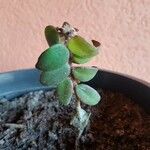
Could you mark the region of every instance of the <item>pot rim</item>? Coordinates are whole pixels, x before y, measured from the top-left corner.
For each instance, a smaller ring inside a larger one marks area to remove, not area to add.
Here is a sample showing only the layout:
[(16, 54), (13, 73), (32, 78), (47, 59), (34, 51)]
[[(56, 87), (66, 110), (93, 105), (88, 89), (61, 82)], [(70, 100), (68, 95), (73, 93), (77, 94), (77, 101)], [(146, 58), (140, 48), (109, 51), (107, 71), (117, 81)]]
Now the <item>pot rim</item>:
[[(98, 68), (99, 71), (104, 71), (112, 74), (116, 74), (120, 76), (125, 76), (123, 77), (129, 78), (133, 80), (137, 80), (136, 81), (141, 83), (149, 87), (150, 87), (150, 82), (144, 80), (131, 75), (123, 73), (116, 71), (109, 70), (105, 69), (102, 69)], [(1, 76), (2, 75), (4, 74), (15, 73), (23, 71), (36, 70), (38, 70), (36, 68), (28, 68), (24, 69), (21, 69), (9, 71), (4, 72), (0, 73), (0, 78)]]
[[(126, 94), (126, 95), (135, 98), (133, 99), (138, 99), (135, 101), (144, 107), (144, 108), (150, 112), (149, 107), (150, 109), (150, 83), (132, 76), (123, 74), (124, 73), (119, 73), (107, 70), (99, 70), (95, 77), (90, 81), (86, 83), (95, 88), (100, 88), (107, 89), (113, 91), (117, 91)], [(56, 87), (48, 86), (43, 86), (39, 81), (40, 75), (40, 71), (34, 68), (35, 69), (27, 69), (12, 71), (1, 73), (0, 74), (0, 99), (2, 98), (6, 98), (9, 100), (13, 98), (21, 95), (28, 92), (38, 90), (47, 90)]]

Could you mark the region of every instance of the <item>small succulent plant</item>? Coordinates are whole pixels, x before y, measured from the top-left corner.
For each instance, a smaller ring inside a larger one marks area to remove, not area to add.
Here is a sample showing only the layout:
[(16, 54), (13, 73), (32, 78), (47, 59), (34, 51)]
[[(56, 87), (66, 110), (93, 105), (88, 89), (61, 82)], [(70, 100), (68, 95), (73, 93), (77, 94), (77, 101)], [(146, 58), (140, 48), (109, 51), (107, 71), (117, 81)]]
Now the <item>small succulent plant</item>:
[(83, 38), (77, 34), (78, 30), (70, 25), (68, 22), (64, 22), (61, 28), (52, 26), (47, 26), (45, 29), (45, 34), (47, 42), (48, 42), (49, 48), (44, 51), (39, 57), (36, 66), (37, 69), (41, 70), (40, 82), (44, 85), (52, 86), (56, 86), (57, 95), (59, 100), (60, 104), (67, 105), (69, 104), (72, 98), (73, 94), (75, 95), (76, 99), (76, 113), (73, 117), (71, 121), (71, 125), (75, 126), (79, 131), (79, 138), (87, 125), (90, 117), (90, 113), (86, 112), (83, 108), (81, 108), (80, 102), (91, 106), (95, 105), (99, 102), (101, 98), (97, 91), (91, 87), (83, 83), (92, 79), (96, 74), (98, 70), (96, 67), (85, 67), (79, 66), (75, 67), (72, 65), (73, 63), (78, 64), (83, 64), (89, 61), (98, 54), (98, 48), (101, 44), (93, 39), (91, 44), (89, 43)]

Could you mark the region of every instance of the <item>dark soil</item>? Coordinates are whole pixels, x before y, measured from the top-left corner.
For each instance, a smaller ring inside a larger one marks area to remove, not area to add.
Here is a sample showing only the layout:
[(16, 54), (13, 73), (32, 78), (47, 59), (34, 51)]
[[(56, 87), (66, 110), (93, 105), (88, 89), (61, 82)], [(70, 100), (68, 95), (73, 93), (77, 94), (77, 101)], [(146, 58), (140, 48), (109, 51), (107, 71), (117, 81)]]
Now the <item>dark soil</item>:
[[(77, 130), (72, 127), (69, 123), (75, 111), (74, 98), (71, 105), (64, 107), (60, 106), (57, 99), (54, 95), (54, 90), (47, 92), (40, 91), (36, 92), (31, 92), (19, 98), (17, 98), (10, 102), (3, 98), (0, 102), (0, 150), (27, 150), (25, 149), (34, 150), (71, 150), (75, 149), (75, 143), (77, 134)], [(91, 122), (87, 130), (83, 134), (80, 139), (79, 144), (79, 149), (84, 150), (150, 150), (150, 116), (143, 111), (140, 107), (128, 98), (121, 94), (108, 91), (101, 92), (102, 98), (101, 102), (97, 105), (90, 108), (86, 106), (82, 106), (88, 111), (91, 110), (92, 113), (91, 118)]]

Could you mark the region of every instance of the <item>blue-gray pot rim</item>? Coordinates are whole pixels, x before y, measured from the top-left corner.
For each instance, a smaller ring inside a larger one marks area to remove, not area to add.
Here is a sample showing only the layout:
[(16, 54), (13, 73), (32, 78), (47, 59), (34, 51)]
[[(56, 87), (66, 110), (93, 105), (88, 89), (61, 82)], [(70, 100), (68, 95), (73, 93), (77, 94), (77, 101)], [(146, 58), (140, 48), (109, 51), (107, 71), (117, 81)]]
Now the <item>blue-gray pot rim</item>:
[[(116, 73), (111, 71), (103, 70), (99, 70), (96, 76), (90, 81), (86, 83), (95, 88), (101, 88), (113, 91), (117, 91), (123, 93), (128, 96), (130, 97), (138, 103), (148, 112), (150, 112), (150, 83), (147, 82), (128, 75), (125, 75), (120, 73)], [(25, 70), (20, 70), (3, 73), (0, 73), (0, 98), (6, 98), (9, 100), (31, 91), (40, 90), (47, 90), (55, 87), (45, 86), (41, 85), (39, 81), (40, 75), (40, 71), (36, 69), (23, 69)]]

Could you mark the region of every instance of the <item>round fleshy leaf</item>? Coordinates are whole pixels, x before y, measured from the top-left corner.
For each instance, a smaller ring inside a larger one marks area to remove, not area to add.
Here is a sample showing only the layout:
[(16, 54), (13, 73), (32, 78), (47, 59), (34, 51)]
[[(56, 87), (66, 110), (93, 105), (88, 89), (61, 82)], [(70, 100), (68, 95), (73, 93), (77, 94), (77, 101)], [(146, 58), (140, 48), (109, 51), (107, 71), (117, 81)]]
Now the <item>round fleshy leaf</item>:
[(38, 59), (38, 63), (37, 61), (36, 68), (37, 68), (43, 71), (49, 71), (54, 70), (59, 68), (65, 64), (69, 61), (69, 52), (67, 48), (62, 44), (57, 44), (49, 48), (41, 54), (39, 58)]
[(50, 25), (46, 27), (45, 30), (45, 36), (49, 46), (51, 46), (55, 44), (58, 44), (59, 42), (59, 35), (55, 27), (54, 27)]
[(67, 45), (70, 51), (77, 56), (84, 58), (87, 58), (92, 57), (98, 54), (98, 50), (92, 45), (85, 40), (85, 39), (81, 37), (76, 35), (77, 36), (72, 37), (68, 42)]
[(76, 67), (73, 69), (73, 73), (74, 77), (80, 81), (85, 82), (91, 80), (96, 74), (98, 70), (97, 68), (93, 67)]
[(67, 78), (70, 73), (70, 66), (67, 64), (65, 64), (65, 65), (58, 69), (57, 70), (47, 71), (42, 72), (40, 78), (40, 82), (44, 85), (57, 85), (61, 82), (66, 78)]
[(83, 64), (88, 62), (93, 58), (84, 58), (74, 55), (73, 56), (73, 62), (77, 64)]
[(85, 84), (78, 84), (80, 85), (76, 85), (75, 90), (76, 88), (76, 92), (78, 96), (82, 102), (88, 105), (95, 105), (99, 102), (101, 98), (97, 91), (91, 87)]
[(57, 93), (58, 97), (60, 103), (64, 105), (68, 105), (70, 102), (72, 97), (73, 91), (73, 84), (71, 80), (71, 79), (68, 78), (64, 80), (58, 85), (57, 89)]

